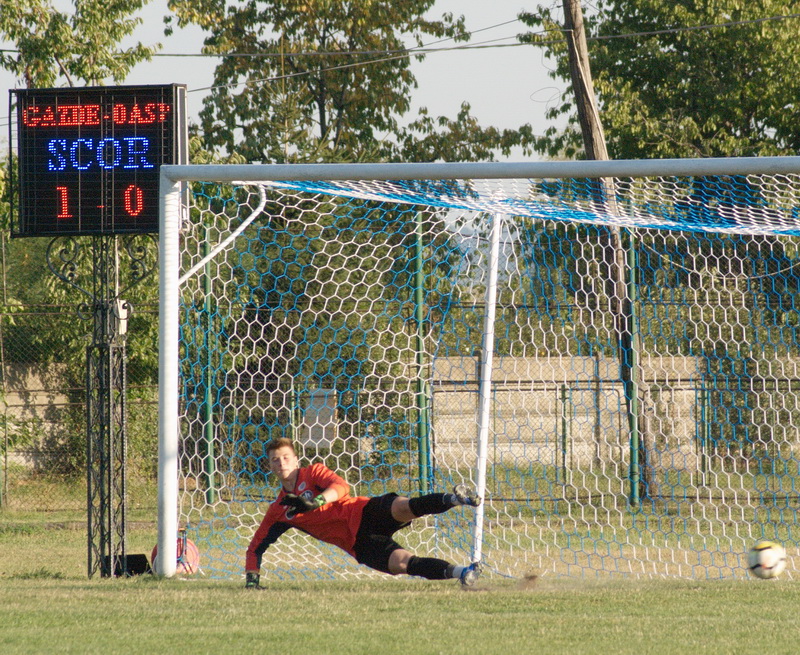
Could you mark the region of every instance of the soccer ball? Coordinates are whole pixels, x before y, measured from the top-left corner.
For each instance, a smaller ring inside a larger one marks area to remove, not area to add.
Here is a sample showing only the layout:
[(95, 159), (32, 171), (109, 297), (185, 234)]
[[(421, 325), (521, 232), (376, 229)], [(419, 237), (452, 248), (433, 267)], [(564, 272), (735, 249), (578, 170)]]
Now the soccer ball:
[(769, 579), (777, 577), (782, 573), (786, 566), (787, 559), (785, 549), (779, 544), (769, 541), (758, 541), (750, 550), (748, 554), (748, 567), (750, 572), (755, 576), (762, 579)]

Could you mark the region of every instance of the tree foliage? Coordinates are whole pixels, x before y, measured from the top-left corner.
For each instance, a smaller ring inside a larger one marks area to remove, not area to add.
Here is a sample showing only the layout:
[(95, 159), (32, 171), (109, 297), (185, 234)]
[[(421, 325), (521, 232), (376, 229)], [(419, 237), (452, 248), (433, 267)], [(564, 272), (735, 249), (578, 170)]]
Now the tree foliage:
[(144, 6), (148, 0), (73, 0), (74, 11), (70, 13), (56, 10), (53, 0), (15, 0), (11, 2), (0, 2), (0, 38), (15, 45), (17, 53), (0, 52), (0, 67), (10, 71), (27, 87), (52, 87), (65, 80), (70, 87), (82, 82), (88, 85), (99, 85), (109, 78), (120, 83), (136, 64), (151, 57), (157, 46), (146, 46), (140, 43), (128, 48), (120, 48), (119, 43), (132, 33), (142, 19), (132, 16)]
[[(119, 47), (120, 42), (130, 35), (142, 20), (135, 15), (148, 0), (72, 0), (72, 11), (58, 11), (54, 0), (17, 0), (13, 2), (0, 2), (0, 37), (15, 47), (0, 53), (0, 67), (12, 72), (24, 86), (35, 88), (77, 84), (98, 85), (108, 80), (122, 82), (136, 63), (150, 58), (157, 46), (145, 46), (140, 43), (128, 48)], [(56, 278), (45, 265), (47, 242), (39, 239), (27, 239), (23, 241), (14, 240), (4, 245), (4, 262), (8, 272), (4, 285), (4, 308), (7, 324), (11, 320), (10, 313), (25, 307), (41, 306), (58, 307), (74, 305), (83, 300), (77, 292)], [(5, 356), (42, 361), (79, 362), (84, 358), (85, 336), (89, 329), (83, 321), (70, 321), (63, 329), (53, 330), (43, 326), (38, 330), (32, 330), (22, 322), (13, 324), (25, 338), (17, 352)], [(5, 231), (9, 226), (9, 199), (11, 190), (8, 185), (6, 162), (0, 164), (0, 224)], [(144, 284), (136, 298), (146, 304), (156, 297), (156, 290)], [(152, 349), (149, 345), (139, 350), (138, 356), (147, 361), (147, 368), (152, 372)], [(82, 238), (74, 242), (83, 246), (89, 241)], [(83, 262), (83, 267), (91, 271), (90, 263)], [(75, 367), (76, 380), (83, 379)]]
[[(611, 158), (759, 156), (795, 153), (800, 145), (800, 126), (797, 99), (800, 95), (800, 43), (796, 37), (800, 20), (796, 15), (796, 3), (785, 0), (702, 0), (597, 0), (585, 17), (593, 77)], [(552, 77), (570, 80), (565, 40), (554, 37), (562, 24), (555, 10), (542, 9), (519, 16), (528, 26), (549, 29), (545, 34), (526, 34), (521, 40), (540, 43), (558, 63)], [(570, 117), (566, 131), (551, 127), (536, 147), (543, 152), (572, 156), (582, 150), (571, 90), (567, 90), (558, 106), (551, 109), (548, 118)]]
[(468, 40), (463, 19), (446, 14), (438, 22), (423, 17), (435, 0), (409, 0), (399, 3), (386, 0), (248, 0), (240, 3), (221, 0), (172, 0), (169, 7), (176, 12), (179, 25), (197, 24), (209, 33), (204, 44), (204, 52), (223, 56), (214, 76), (214, 85), (201, 113), (202, 129), (209, 146), (239, 152), (249, 161), (275, 162), (357, 160), (417, 160), (490, 158), (497, 149), (507, 154), (513, 146), (531, 144), (530, 125), (517, 130), (483, 129), (471, 115), (467, 104), (456, 119), (432, 118), (424, 110), (417, 120), (403, 125), (401, 118), (410, 111), (412, 90), (418, 85), (411, 69), (412, 57), (424, 58), (407, 52), (408, 40), (421, 46), (426, 39)]

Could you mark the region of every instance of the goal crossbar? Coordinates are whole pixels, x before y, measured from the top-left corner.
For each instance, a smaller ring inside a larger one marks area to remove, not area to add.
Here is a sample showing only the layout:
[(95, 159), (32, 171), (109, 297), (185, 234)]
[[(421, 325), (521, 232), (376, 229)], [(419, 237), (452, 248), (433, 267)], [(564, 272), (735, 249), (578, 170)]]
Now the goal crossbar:
[(692, 176), (800, 173), (800, 157), (748, 157), (685, 159), (621, 160), (466, 163), (301, 164), (181, 165), (165, 165), (161, 167), (162, 179), (170, 182), (191, 181), (208, 181), (231, 182), (242, 180), (254, 181), (393, 180), (512, 178), (579, 178), (682, 176)]

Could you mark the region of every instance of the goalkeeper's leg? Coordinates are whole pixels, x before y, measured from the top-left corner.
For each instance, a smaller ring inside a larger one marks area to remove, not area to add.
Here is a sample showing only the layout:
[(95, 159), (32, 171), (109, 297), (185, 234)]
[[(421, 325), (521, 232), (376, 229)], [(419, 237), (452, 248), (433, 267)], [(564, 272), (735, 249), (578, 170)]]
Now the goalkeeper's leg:
[(363, 542), (357, 545), (357, 560), (373, 569), (394, 575), (404, 574), (421, 577), (431, 580), (459, 579), (462, 585), (471, 586), (475, 584), (481, 572), (481, 565), (477, 562), (464, 566), (455, 565), (442, 559), (430, 557), (419, 557), (410, 552), (386, 535), (373, 535), (369, 542)]
[(391, 553), (389, 560), (389, 572), (393, 574), (407, 574), (433, 580), (459, 579), (464, 586), (473, 586), (480, 575), (481, 567), (478, 562), (465, 566), (455, 565), (441, 559), (429, 557), (419, 557), (404, 549), (400, 548)]
[[(422, 577), (433, 580), (440, 580), (452, 578), (460, 579), (463, 585), (474, 585), (480, 572), (480, 566), (477, 562), (466, 566), (458, 566), (441, 559), (426, 557), (418, 557), (398, 544), (391, 536), (419, 515), (412, 513), (409, 507), (409, 499), (391, 493), (380, 497), (372, 498), (364, 508), (360, 525), (353, 548), (357, 561), (376, 570), (394, 575), (405, 574)], [(444, 498), (445, 494), (431, 494), (418, 498), (440, 512), (462, 503), (458, 498)]]
[(477, 506), (482, 501), (475, 491), (463, 484), (458, 484), (451, 493), (433, 493), (411, 498), (407, 498), (400, 496), (394, 499), (391, 509), (393, 518), (402, 523), (406, 523), (423, 516), (441, 513), (458, 506)]

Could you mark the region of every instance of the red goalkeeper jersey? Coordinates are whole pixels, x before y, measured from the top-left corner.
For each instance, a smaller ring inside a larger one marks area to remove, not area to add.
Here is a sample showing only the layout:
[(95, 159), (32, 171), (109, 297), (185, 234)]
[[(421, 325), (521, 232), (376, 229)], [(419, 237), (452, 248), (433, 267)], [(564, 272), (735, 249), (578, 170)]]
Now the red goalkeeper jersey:
[(297, 528), (320, 540), (338, 547), (355, 557), (353, 547), (360, 524), (364, 507), (370, 498), (364, 497), (350, 497), (347, 481), (322, 464), (316, 463), (306, 467), (300, 468), (295, 487), (291, 493), (312, 499), (330, 486), (338, 490), (340, 499), (309, 512), (296, 513), (294, 509), (280, 504), (286, 493), (283, 487), (277, 498), (269, 507), (247, 550), (245, 570), (250, 571), (260, 570), (262, 556), (265, 550), (290, 528)]

